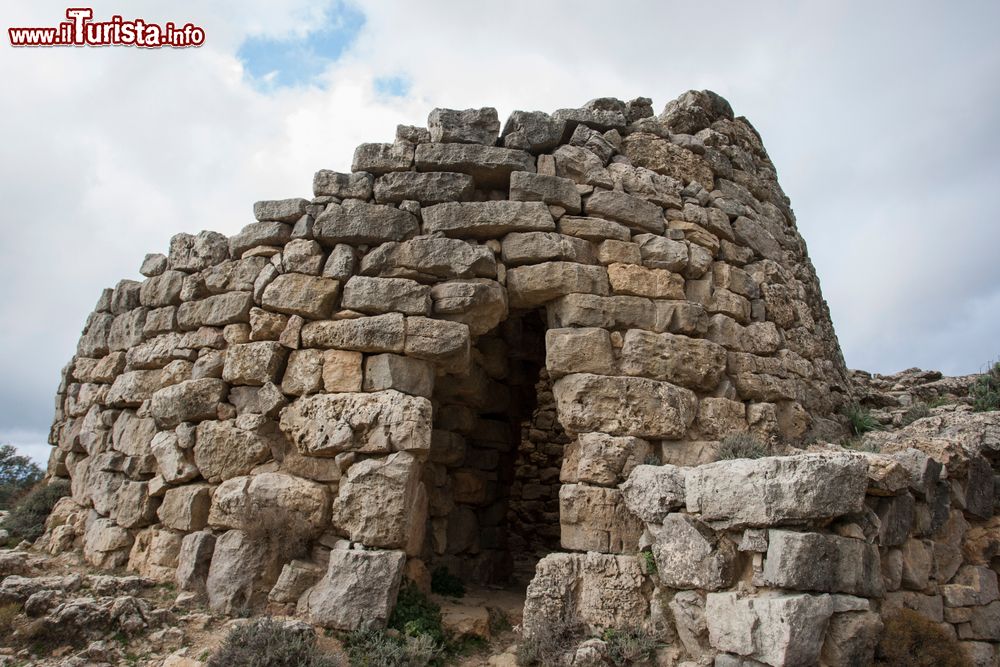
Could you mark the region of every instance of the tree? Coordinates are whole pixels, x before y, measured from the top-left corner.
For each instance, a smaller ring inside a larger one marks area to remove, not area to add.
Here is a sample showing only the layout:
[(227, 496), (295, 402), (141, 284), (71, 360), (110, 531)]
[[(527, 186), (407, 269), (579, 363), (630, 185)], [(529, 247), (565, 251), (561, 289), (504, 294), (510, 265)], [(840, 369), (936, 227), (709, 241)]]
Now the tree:
[(16, 449), (10, 444), (0, 445), (0, 508), (6, 508), (12, 505), (14, 501), (22, 495), (44, 476), (44, 471), (26, 456), (18, 455)]

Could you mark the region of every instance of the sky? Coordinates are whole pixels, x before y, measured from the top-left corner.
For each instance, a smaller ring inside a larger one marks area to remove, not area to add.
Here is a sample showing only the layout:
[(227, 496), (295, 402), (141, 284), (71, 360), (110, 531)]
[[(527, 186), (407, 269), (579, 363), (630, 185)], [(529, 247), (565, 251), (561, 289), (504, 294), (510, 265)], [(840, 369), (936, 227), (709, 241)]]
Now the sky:
[[(347, 171), (357, 143), (393, 140), (396, 123), (424, 125), (430, 109), (495, 106), (502, 120), (515, 109), (553, 111), (603, 96), (652, 98), (656, 111), (687, 89), (713, 89), (759, 129), (810, 250), (849, 367), (888, 374), (914, 365), (956, 374), (975, 372), (1000, 355), (1000, 229), (993, 204), (1000, 190), (1000, 52), (995, 33), (1000, 24), (1000, 2), (789, 2), (565, 1), (377, 0), (366, 2), (295, 0), (170, 1), (93, 2), (94, 16), (196, 24), (206, 31), (204, 46), (188, 49), (88, 48), (12, 49), (4, 33), (0, 47), (0, 323), (0, 439), (43, 462), (60, 369), (72, 356), (85, 319), (105, 287), (137, 274), (145, 253), (166, 251), (172, 234), (210, 229), (233, 235), (252, 220), (252, 203), (261, 199), (311, 196), (312, 173), (321, 168)], [(6, 0), (0, 14), (2, 28), (57, 25), (67, 5), (44, 0)]]

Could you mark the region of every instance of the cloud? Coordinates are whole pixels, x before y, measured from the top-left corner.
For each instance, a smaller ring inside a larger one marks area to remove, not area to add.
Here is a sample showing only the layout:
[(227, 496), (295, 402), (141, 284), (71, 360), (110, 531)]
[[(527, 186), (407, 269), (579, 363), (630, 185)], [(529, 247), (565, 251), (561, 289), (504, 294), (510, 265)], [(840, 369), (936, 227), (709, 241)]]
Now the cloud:
[[(0, 48), (4, 158), (0, 163), (3, 203), (0, 297), (0, 435), (25, 444), (45, 437), (61, 366), (71, 358), (80, 329), (102, 288), (136, 274), (145, 252), (164, 252), (172, 233), (210, 228), (232, 235), (250, 220), (254, 200), (309, 195), (312, 173), (319, 168), (347, 170), (358, 142), (392, 140), (396, 123), (423, 124), (431, 107), (496, 106), (502, 118), (515, 109), (555, 110), (601, 96), (652, 96), (657, 109), (688, 88), (716, 89), (760, 130), (798, 215), (850, 366), (886, 372), (917, 364), (954, 373), (974, 371), (996, 354), (1000, 267), (993, 258), (1000, 231), (992, 222), (992, 192), (1000, 174), (1000, 141), (992, 130), (1000, 97), (1000, 58), (992, 37), (1000, 6), (970, 3), (961, 10), (932, 3), (724, 3), (711, 10), (692, 2), (607, 2), (509, 2), (502, 7), (442, 0), (415, 3), (375, 0), (358, 3), (254, 0), (211, 3), (99, 2), (94, 7), (97, 18), (117, 13), (154, 21), (190, 21), (206, 28), (205, 47), (184, 50)], [(6, 26), (49, 25), (61, 19), (66, 6), (49, 0), (17, 0), (4, 6)]]

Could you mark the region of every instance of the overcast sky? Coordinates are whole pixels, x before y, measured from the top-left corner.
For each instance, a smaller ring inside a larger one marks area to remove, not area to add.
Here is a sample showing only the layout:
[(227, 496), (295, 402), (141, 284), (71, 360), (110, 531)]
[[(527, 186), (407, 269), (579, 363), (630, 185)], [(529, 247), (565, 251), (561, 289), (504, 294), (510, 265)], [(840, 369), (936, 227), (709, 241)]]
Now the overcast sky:
[[(1000, 47), (1000, 2), (772, 2), (442, 1), (353, 3), (258, 0), (222, 2), (94, 2), (95, 19), (117, 14), (157, 22), (194, 23), (206, 29), (206, 44), (198, 49), (75, 48), (11, 49), (4, 33), (0, 54), (0, 267), (0, 437), (42, 461), (60, 369), (72, 356), (83, 323), (103, 288), (137, 274), (145, 252), (164, 252), (173, 233), (214, 229), (230, 235), (252, 220), (253, 201), (311, 195), (311, 175), (319, 168), (348, 170), (356, 143), (392, 140), (396, 123), (424, 124), (431, 108), (496, 106), (502, 119), (515, 109), (553, 111), (601, 96), (652, 97), (656, 111), (686, 89), (715, 89), (759, 129), (799, 219), (849, 366), (888, 374), (914, 365), (955, 374), (977, 371), (1000, 353), (1000, 230), (994, 205), (1000, 192)], [(57, 25), (67, 6), (46, 0), (5, 0), (2, 27)]]

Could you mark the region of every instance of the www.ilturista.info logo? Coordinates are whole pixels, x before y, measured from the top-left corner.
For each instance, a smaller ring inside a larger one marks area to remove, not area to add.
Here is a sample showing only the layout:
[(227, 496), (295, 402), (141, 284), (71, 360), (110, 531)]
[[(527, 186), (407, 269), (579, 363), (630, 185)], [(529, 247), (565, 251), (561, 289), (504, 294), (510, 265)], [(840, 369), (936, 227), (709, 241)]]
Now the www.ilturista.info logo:
[(94, 11), (90, 8), (70, 8), (65, 11), (67, 20), (54, 27), (12, 27), (8, 29), (11, 46), (18, 47), (90, 46), (133, 46), (147, 48), (173, 47), (178, 48), (201, 46), (205, 40), (204, 28), (188, 23), (180, 27), (171, 21), (164, 24), (149, 23), (142, 19), (124, 20), (122, 16), (114, 15), (109, 21), (92, 21)]

